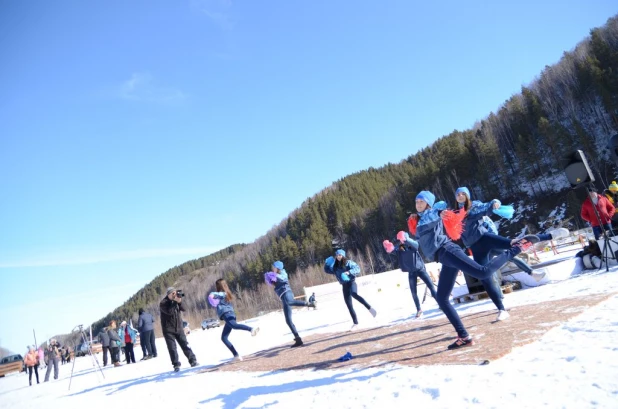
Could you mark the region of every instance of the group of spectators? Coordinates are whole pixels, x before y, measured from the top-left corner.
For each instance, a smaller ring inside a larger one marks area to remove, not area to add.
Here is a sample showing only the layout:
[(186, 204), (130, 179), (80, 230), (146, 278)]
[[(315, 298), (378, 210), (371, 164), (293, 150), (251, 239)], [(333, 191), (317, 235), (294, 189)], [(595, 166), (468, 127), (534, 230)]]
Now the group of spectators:
[[(154, 316), (140, 307), (137, 329), (125, 321), (121, 322), (119, 327), (116, 320), (110, 321), (109, 325), (101, 330), (98, 335), (98, 339), (102, 346), (103, 366), (110, 364), (116, 367), (121, 366), (121, 350), (124, 355), (124, 360), (126, 364), (136, 363), (134, 348), (139, 339), (142, 351), (142, 361), (157, 357), (154, 329)], [(180, 364), (175, 344), (178, 343), (192, 366), (198, 365), (195, 355), (190, 348), (184, 331), (181, 313), (184, 309), (182, 305), (183, 292), (174, 288), (169, 288), (164, 299), (160, 303), (161, 322), (163, 334), (174, 369), (178, 371)], [(31, 346), (24, 359), (26, 369), (29, 373), (29, 382), (32, 386), (32, 374), (34, 373), (38, 384), (39, 380), (38, 368), (45, 362), (47, 369), (44, 380), (48, 381), (53, 367), (54, 379), (58, 379), (60, 363), (70, 362), (71, 349), (67, 347), (62, 347), (56, 339), (52, 339), (44, 350)]]
[(32, 375), (34, 372), (36, 379), (38, 385), (39, 381), (39, 377), (38, 370), (44, 362), (47, 368), (44, 381), (48, 383), (53, 367), (54, 375), (54, 379), (58, 379), (59, 373), (59, 363), (66, 360), (65, 354), (69, 353), (69, 361), (70, 359), (70, 349), (67, 347), (62, 347), (56, 339), (51, 339), (45, 349), (41, 348), (37, 350), (34, 346), (29, 346), (23, 362), (29, 375), (29, 385), (32, 386)]
[(116, 320), (112, 320), (107, 327), (103, 328), (98, 335), (98, 339), (102, 346), (103, 366), (107, 366), (108, 362), (108, 351), (110, 356), (112, 365), (116, 367), (121, 365), (120, 360), (120, 351), (122, 350), (124, 354), (126, 364), (136, 363), (134, 348), (139, 333), (141, 349), (142, 347), (143, 356), (141, 360), (145, 360), (157, 357), (157, 353), (154, 334), (154, 319), (151, 314), (140, 308), (139, 312), (138, 329), (134, 328), (123, 320), (118, 328)]

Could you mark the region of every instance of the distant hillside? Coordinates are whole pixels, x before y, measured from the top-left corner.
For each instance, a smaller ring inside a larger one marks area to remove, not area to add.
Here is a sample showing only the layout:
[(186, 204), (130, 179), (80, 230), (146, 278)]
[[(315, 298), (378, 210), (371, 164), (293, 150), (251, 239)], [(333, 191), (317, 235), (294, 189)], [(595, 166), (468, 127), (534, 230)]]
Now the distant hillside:
[(487, 200), (496, 197), (520, 205), (522, 212), (507, 229), (512, 233), (524, 227), (535, 231), (545, 227), (542, 222), (553, 211), (560, 210), (578, 226), (581, 197), (570, 189), (563, 171), (563, 157), (577, 149), (583, 149), (598, 179), (598, 187), (606, 187), (616, 175), (616, 169), (608, 154), (607, 141), (618, 129), (618, 17), (612, 17), (603, 27), (592, 30), (590, 35), (553, 66), (547, 66), (536, 80), (508, 99), (500, 108), (470, 130), (453, 132), (401, 162), (359, 172), (339, 180), (307, 200), (277, 226), (251, 244), (234, 246), (209, 256), (182, 264), (160, 275), (121, 306), (94, 324), (97, 330), (112, 318), (125, 319), (136, 315), (138, 307), (145, 307), (158, 315), (157, 304), (168, 285), (181, 285), (187, 294), (186, 302), (191, 311), (187, 316), (194, 326), (206, 315), (214, 316), (205, 301), (205, 295), (217, 278), (225, 276), (240, 297), (236, 304), (240, 317), (279, 307), (272, 291), (265, 288), (262, 275), (277, 258), (284, 262), (296, 291), (301, 292), (303, 285), (320, 283), (332, 279), (321, 273), (321, 262), (332, 253), (333, 243), (346, 249), (361, 265), (365, 273), (382, 271), (393, 268), (393, 260), (384, 254), (381, 242), (405, 227), (406, 215), (413, 210), (415, 194), (422, 189), (432, 190), (438, 198), (453, 202), (453, 193), (458, 186), (468, 186), (476, 199)]
[[(210, 255), (183, 263), (179, 266), (174, 267), (159, 275), (135, 294), (119, 307), (105, 317), (92, 324), (93, 326), (93, 334), (97, 333), (113, 319), (117, 319), (124, 320), (136, 316), (138, 309), (160, 301), (162, 294), (165, 294), (167, 288), (181, 281), (185, 281), (191, 278), (201, 281), (208, 275), (208, 270), (214, 270), (219, 263), (243, 248), (244, 244), (235, 244)], [(158, 308), (154, 308), (151, 312), (158, 313)]]

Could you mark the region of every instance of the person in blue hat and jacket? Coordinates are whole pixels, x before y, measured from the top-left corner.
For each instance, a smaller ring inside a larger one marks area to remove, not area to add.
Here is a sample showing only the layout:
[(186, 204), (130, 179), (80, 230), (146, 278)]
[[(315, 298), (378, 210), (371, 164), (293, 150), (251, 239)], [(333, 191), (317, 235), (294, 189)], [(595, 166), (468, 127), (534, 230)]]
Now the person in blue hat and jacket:
[(390, 254), (394, 252), (398, 258), (400, 269), (404, 272), (408, 273), (409, 284), (414, 303), (417, 310), (416, 318), (420, 318), (423, 314), (417, 292), (417, 282), (419, 277), (425, 283), (433, 298), (437, 298), (435, 287), (425, 268), (425, 264), (418, 250), (419, 246), (418, 242), (412, 240), (406, 232), (400, 231), (397, 235), (397, 240), (395, 244), (386, 239), (383, 243), (386, 252)]
[[(514, 210), (512, 206), (503, 206), (498, 198), (486, 203), (476, 200), (472, 201), (469, 189), (465, 187), (460, 187), (455, 191), (455, 196), (459, 209), (463, 209), (466, 215), (463, 221), (463, 230), (461, 237), (464, 246), (472, 252), (473, 259), (480, 265), (486, 265), (494, 254), (498, 254), (510, 248), (518, 239), (511, 239), (498, 235), (497, 228), (489, 216), (495, 215), (509, 219), (513, 216)], [(499, 280), (494, 276), (481, 281), (488, 295), (498, 309), (497, 322), (509, 318), (509, 314), (506, 310), (502, 300), (503, 296), (500, 287)], [(561, 228), (552, 233), (547, 234), (527, 235), (527, 240), (533, 242), (556, 239), (568, 234), (568, 230)], [(546, 273), (535, 273), (524, 261), (517, 258), (512, 259), (515, 264), (538, 281), (544, 277)]]
[(292, 306), (314, 306), (311, 304), (304, 301), (296, 300), (288, 281), (288, 276), (284, 268), (283, 262), (279, 261), (275, 261), (270, 272), (265, 273), (265, 281), (270, 286), (274, 286), (275, 293), (277, 294), (281, 301), (286, 322), (291, 331), (294, 336), (295, 343), (291, 347), (293, 348), (298, 347), (303, 345), (303, 342), (297, 331), (292, 319)]
[(483, 266), (468, 257), (461, 248), (452, 241), (460, 238), (463, 227), (462, 223), (466, 211), (455, 212), (447, 209), (444, 202), (435, 203), (435, 197), (430, 191), (420, 191), (416, 197), (415, 206), (418, 213), (410, 216), (408, 220), (408, 226), (411, 237), (418, 242), (420, 250), (426, 259), (440, 262), (442, 266), (437, 289), (437, 303), (455, 329), (459, 338), (447, 348), (451, 350), (475, 344), (473, 340), (466, 330), (457, 312), (449, 300), (459, 270), (480, 280), (488, 278), (499, 268), (522, 251), (522, 247), (528, 244), (525, 237), (514, 243), (510, 249)]
[(345, 303), (353, 320), (353, 324), (350, 330), (356, 329), (358, 325), (358, 320), (352, 302), (352, 298), (361, 303), (364, 307), (368, 309), (372, 316), (375, 317), (377, 313), (364, 298), (358, 295), (355, 279), (360, 272), (360, 267), (354, 261), (346, 259), (346, 252), (342, 249), (338, 249), (335, 253), (335, 257), (331, 256), (325, 260), (324, 271), (328, 274), (334, 275), (342, 286), (343, 295)]

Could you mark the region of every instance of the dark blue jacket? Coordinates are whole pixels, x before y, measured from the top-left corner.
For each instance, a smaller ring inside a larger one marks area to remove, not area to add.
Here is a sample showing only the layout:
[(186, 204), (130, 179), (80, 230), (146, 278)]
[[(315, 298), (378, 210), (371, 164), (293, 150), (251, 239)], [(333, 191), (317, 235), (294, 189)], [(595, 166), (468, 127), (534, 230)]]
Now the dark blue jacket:
[(395, 245), (394, 251), (398, 257), (400, 269), (405, 272), (425, 271), (425, 265), (422, 259), (421, 255), (418, 251), (419, 245), (417, 241), (411, 239), (407, 239), (403, 244), (405, 249), (401, 250), (399, 244)]
[(281, 269), (279, 273), (277, 273), (277, 281), (274, 285), (275, 292), (281, 300), (285, 293), (289, 291), (291, 292), (291, 288), (289, 284), (288, 277), (287, 273), (286, 273), (285, 269)]
[(347, 282), (351, 282), (355, 280), (355, 278), (360, 272), (360, 267), (356, 263), (351, 260), (347, 260), (345, 266), (339, 266), (335, 267), (336, 261), (332, 256), (325, 260), (324, 270), (327, 274), (331, 274), (335, 275), (339, 283), (342, 284), (347, 283), (342, 279), (342, 275), (346, 272), (350, 273), (348, 275), (349, 279)]
[[(499, 200), (495, 199), (490, 202), (486, 203), (478, 201), (473, 201), (471, 206), (468, 210), (464, 222), (464, 229), (461, 238), (465, 246), (469, 248), (477, 242), (481, 238), (483, 234), (488, 232), (488, 229), (483, 224), (483, 217), (493, 214), (493, 207), (494, 203), (500, 204)], [(460, 208), (463, 206), (460, 203)]]
[(438, 249), (446, 243), (451, 241), (445, 234), (442, 220), (440, 216), (442, 209), (434, 207), (435, 208), (430, 208), (418, 214), (419, 218), (415, 234), (412, 235), (419, 242), (419, 248), (426, 260), (437, 261), (435, 255)]
[(150, 331), (154, 329), (153, 327), (154, 319), (152, 315), (147, 312), (144, 312), (139, 315), (138, 324), (138, 331), (141, 333), (148, 331)]
[(226, 292), (212, 292), (211, 295), (216, 299), (220, 300), (217, 306), (217, 313), (220, 319), (224, 320), (229, 317), (234, 317), (236, 316), (232, 305), (226, 299)]

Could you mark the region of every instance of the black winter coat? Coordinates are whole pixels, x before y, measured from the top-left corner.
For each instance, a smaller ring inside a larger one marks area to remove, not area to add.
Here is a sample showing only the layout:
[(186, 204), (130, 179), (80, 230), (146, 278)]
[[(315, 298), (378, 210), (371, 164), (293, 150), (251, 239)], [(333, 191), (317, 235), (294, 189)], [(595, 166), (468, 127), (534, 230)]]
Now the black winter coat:
[(161, 322), (163, 333), (175, 333), (179, 334), (184, 332), (182, 324), (181, 311), (186, 311), (181, 303), (177, 303), (176, 301), (170, 300), (167, 296), (160, 302)]

